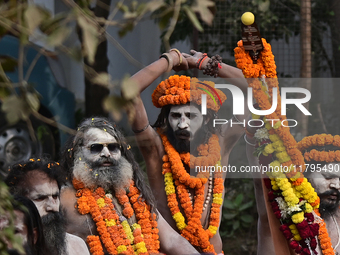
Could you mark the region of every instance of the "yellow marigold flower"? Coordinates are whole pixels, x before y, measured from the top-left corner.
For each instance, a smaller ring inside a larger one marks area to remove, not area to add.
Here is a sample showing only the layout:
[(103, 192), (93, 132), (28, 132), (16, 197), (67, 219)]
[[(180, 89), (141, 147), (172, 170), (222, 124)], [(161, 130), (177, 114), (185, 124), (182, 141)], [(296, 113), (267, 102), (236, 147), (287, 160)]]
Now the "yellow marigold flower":
[(277, 121), (273, 126), (273, 129), (278, 129), (281, 125), (281, 121)]
[(216, 233), (218, 228), (215, 226), (210, 225), (208, 229), (209, 229), (209, 230), (214, 236)]
[(304, 219), (304, 212), (299, 212), (295, 214), (293, 214), (291, 218), (294, 223), (296, 224), (301, 223)]
[(280, 138), (277, 134), (273, 134), (268, 136), (270, 137), (269, 138), (273, 143), (280, 140)]
[(103, 208), (105, 206), (105, 202), (103, 198), (99, 198), (97, 201), (97, 206), (98, 204), (99, 208)]
[(222, 193), (217, 193), (212, 195), (214, 196), (212, 197), (217, 198), (222, 198)]
[(276, 160), (272, 162), (271, 161), (270, 166), (275, 170), (276, 170), (278, 166), (279, 168), (281, 165), (279, 161)]
[(279, 190), (279, 189), (278, 185), (277, 185), (275, 180), (273, 180), (271, 181), (272, 189), (275, 190)]
[(138, 228), (139, 229), (141, 229), (141, 226), (137, 223), (133, 223), (135, 224), (131, 225), (132, 230), (134, 230)]
[(223, 201), (223, 199), (221, 198), (216, 197), (214, 198), (213, 199), (213, 203), (217, 204), (222, 205)]
[(270, 130), (272, 127), (270, 123), (268, 121), (265, 125), (265, 128), (268, 130)]
[(172, 185), (166, 185), (165, 190), (167, 195), (174, 194), (175, 192), (175, 187)]
[(117, 247), (117, 250), (118, 254), (119, 254), (127, 250), (127, 247), (125, 245), (121, 245)]
[(266, 156), (270, 155), (264, 151), (261, 153), (265, 156)]
[(127, 236), (127, 237), (131, 242), (132, 243), (134, 239), (134, 237), (129, 224), (127, 221), (128, 220), (124, 220), (121, 224), (122, 224), (124, 230)]
[(172, 216), (176, 223), (177, 228), (180, 230), (182, 230), (187, 226), (185, 222), (185, 219), (181, 212), (178, 212), (176, 213)]
[(269, 154), (273, 153), (274, 151), (273, 145), (271, 144), (269, 144), (265, 146), (264, 151)]
[(135, 244), (135, 247), (139, 250), (145, 248), (145, 243), (143, 240), (142, 242)]
[(109, 227), (115, 226), (116, 224), (115, 220), (113, 219), (107, 220), (109, 219), (105, 219), (106, 226)]
[(311, 213), (313, 211), (313, 207), (308, 203), (305, 203), (305, 212), (307, 213)]

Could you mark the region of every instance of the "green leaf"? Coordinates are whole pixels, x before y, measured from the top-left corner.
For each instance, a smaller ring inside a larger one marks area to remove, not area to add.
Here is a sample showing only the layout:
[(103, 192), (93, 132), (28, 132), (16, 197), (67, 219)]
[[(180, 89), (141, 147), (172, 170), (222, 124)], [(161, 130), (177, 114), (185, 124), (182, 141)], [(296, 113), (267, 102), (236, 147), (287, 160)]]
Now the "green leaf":
[(107, 73), (104, 72), (100, 73), (92, 79), (92, 83), (100, 85), (107, 87), (109, 86), (111, 80), (111, 76)]
[(239, 211), (242, 211), (249, 208), (253, 206), (253, 201), (252, 200), (248, 202), (244, 204), (243, 204), (239, 207)]
[(243, 200), (243, 194), (238, 194), (234, 201), (233, 202), (233, 203), (235, 207), (239, 207), (241, 204)]
[(250, 223), (253, 222), (253, 219), (252, 215), (246, 214), (248, 215), (241, 215), (240, 219), (244, 222), (246, 223)]
[(207, 24), (211, 26), (213, 21), (214, 16), (210, 10), (209, 7), (214, 7), (215, 5), (214, 1), (208, 0), (196, 0), (196, 2), (194, 6), (192, 7), (192, 11), (196, 12), (200, 14), (200, 18)]
[(334, 16), (335, 15), (334, 11), (330, 11), (329, 14), (330, 16)]
[(0, 63), (3, 68), (5, 72), (14, 72), (16, 67), (17, 67), (17, 60), (9, 56), (0, 56)]
[(225, 199), (223, 205), (224, 208), (231, 209), (231, 210), (235, 209), (235, 207), (233, 203), (231, 203), (233, 202), (227, 199)]
[(99, 31), (100, 27), (92, 20), (87, 18), (82, 15), (79, 15), (77, 19), (79, 25), (82, 30), (82, 32), (83, 38), (82, 38), (85, 51), (85, 56), (86, 54), (89, 63), (92, 64), (94, 63), (95, 54), (97, 50), (98, 43), (99, 43), (98, 39), (99, 35)]
[(27, 24), (27, 27), (29, 31), (29, 34), (32, 34), (37, 27), (39, 26), (46, 16), (44, 12), (43, 14), (42, 7), (35, 5), (29, 5), (26, 10), (24, 14), (25, 23)]
[(186, 5), (181, 8), (186, 12), (186, 13), (188, 17), (198, 31), (203, 32), (203, 28), (198, 19), (196, 15), (189, 6)]
[(230, 219), (236, 218), (234, 217), (238, 214), (234, 213), (223, 213), (223, 218), (227, 220), (232, 220)]
[(118, 32), (118, 34), (121, 38), (123, 37), (128, 33), (126, 32), (132, 31), (134, 28), (134, 24), (133, 22), (129, 22), (125, 24), (124, 24), (122, 28), (122, 30), (121, 28)]
[(66, 26), (62, 26), (64, 27), (59, 27), (52, 32), (47, 38), (47, 44), (50, 46), (57, 47), (55, 46), (60, 46), (68, 36), (71, 33), (72, 29)]
[(238, 229), (240, 226), (240, 222), (237, 220), (233, 222), (233, 226), (232, 226), (234, 231)]
[(121, 89), (123, 97), (124, 98), (128, 100), (130, 100), (136, 98), (139, 93), (139, 88), (137, 84), (134, 80), (130, 79), (131, 78), (127, 75), (125, 75), (122, 82)]

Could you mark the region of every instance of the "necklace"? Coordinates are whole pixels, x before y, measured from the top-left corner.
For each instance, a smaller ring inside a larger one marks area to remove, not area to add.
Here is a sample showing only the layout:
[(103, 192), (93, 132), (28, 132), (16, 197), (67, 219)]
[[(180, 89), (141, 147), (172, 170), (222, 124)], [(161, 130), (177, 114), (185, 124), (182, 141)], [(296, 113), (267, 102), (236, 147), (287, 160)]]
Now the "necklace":
[[(219, 226), (220, 220), (220, 210), (223, 200), (224, 181), (221, 172), (215, 171), (214, 176), (214, 181), (210, 180), (210, 191), (208, 187), (208, 192), (206, 200), (204, 198), (204, 185), (209, 179), (190, 176), (183, 164), (190, 165), (185, 162), (190, 161), (190, 153), (186, 160), (181, 159), (181, 155), (176, 151), (168, 140), (166, 135), (160, 134), (163, 144), (165, 150), (165, 154), (162, 159), (163, 161), (162, 172), (164, 176), (165, 190), (167, 196), (168, 204), (170, 211), (178, 229), (183, 237), (184, 237), (194, 246), (200, 247), (205, 252), (216, 254), (214, 248), (209, 239), (215, 235)], [(195, 160), (196, 163), (200, 162), (199, 166), (204, 165), (208, 156), (211, 151), (217, 151), (215, 146), (203, 145), (202, 150), (198, 149), (200, 155)], [(201, 221), (204, 205), (209, 203), (212, 197), (212, 202), (209, 219), (209, 228), (204, 230)], [(191, 199), (187, 190), (189, 188), (194, 189), (194, 199)], [(217, 138), (218, 143), (218, 137), (214, 134), (207, 144), (211, 144)], [(183, 211), (183, 215), (180, 209), (179, 202)], [(209, 175), (209, 170), (203, 176)], [(216, 146), (220, 147), (217, 142)]]
[(335, 247), (334, 246), (334, 250), (336, 253), (337, 254), (336, 250), (340, 243), (340, 232), (338, 224), (333, 215), (334, 214), (329, 213), (336, 227), (338, 236), (338, 241)]

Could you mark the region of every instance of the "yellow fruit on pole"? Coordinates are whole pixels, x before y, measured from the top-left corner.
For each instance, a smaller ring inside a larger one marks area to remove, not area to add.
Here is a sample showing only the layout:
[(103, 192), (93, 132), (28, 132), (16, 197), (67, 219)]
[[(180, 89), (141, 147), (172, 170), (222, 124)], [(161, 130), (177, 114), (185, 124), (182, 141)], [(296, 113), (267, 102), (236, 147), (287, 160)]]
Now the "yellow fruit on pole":
[(250, 12), (246, 12), (241, 16), (241, 20), (244, 25), (250, 25), (254, 23), (255, 19), (254, 15), (252, 15), (254, 14)]

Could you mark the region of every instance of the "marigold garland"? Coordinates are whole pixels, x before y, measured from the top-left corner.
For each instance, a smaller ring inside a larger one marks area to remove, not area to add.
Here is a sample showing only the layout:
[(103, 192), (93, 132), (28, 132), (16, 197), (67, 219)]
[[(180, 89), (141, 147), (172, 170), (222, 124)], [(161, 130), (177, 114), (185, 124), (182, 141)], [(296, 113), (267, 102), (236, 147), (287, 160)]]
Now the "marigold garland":
[[(272, 200), (272, 206), (274, 213), (279, 219), (283, 218), (294, 224), (287, 225), (283, 224), (280, 228), (289, 242), (291, 247), (299, 254), (308, 254), (310, 253), (306, 246), (307, 240), (314, 252), (316, 247), (316, 240), (314, 236), (317, 235), (317, 224), (306, 220), (312, 209), (318, 207), (320, 201), (316, 193), (308, 181), (304, 178), (302, 173), (305, 167), (304, 162), (304, 158), (298, 148), (295, 140), (291, 134), (289, 128), (282, 125), (286, 118), (281, 115), (281, 107), (279, 90), (277, 89), (278, 105), (273, 113), (264, 117), (265, 127), (268, 131), (269, 137), (262, 139), (258, 139), (257, 149), (257, 153), (260, 157), (260, 163), (264, 164), (269, 161), (271, 168), (279, 170), (268, 173), (270, 180), (267, 184), (270, 191), (268, 195)], [(253, 94), (261, 110), (271, 109), (271, 104), (270, 99), (273, 98), (273, 88), (278, 88), (278, 83), (276, 73), (276, 67), (270, 44), (267, 43), (265, 39), (261, 39), (264, 47), (256, 64), (254, 64), (248, 53), (244, 50), (242, 41), (238, 41), (238, 46), (235, 50), (235, 59), (238, 68), (242, 69), (243, 73), (246, 78), (251, 78), (249, 84), (253, 89)], [(269, 123), (268, 119), (272, 119), (276, 120)]]
[[(166, 154), (163, 157), (163, 171), (165, 186), (169, 208), (180, 232), (192, 245), (200, 247), (205, 252), (211, 252), (216, 254), (213, 246), (208, 240), (215, 235), (219, 226), (220, 216), (220, 210), (223, 200), (222, 196), (224, 188), (224, 181), (222, 177), (222, 173), (216, 173), (214, 179), (213, 198), (209, 221), (209, 227), (204, 231), (201, 221), (204, 199), (204, 185), (207, 181), (207, 178), (191, 177), (187, 172), (183, 164), (187, 165), (194, 169), (195, 164), (192, 164), (191, 159), (197, 164), (209, 165), (216, 165), (220, 155), (213, 155), (212, 159), (206, 160), (207, 156), (219, 152), (220, 148), (218, 142), (218, 138), (215, 134), (210, 138), (208, 144), (199, 146), (198, 151), (199, 157), (194, 157), (189, 154), (180, 155), (173, 147), (168, 140), (166, 135), (160, 134)], [(192, 205), (187, 189), (188, 187), (193, 188), (195, 192), (195, 200)], [(181, 212), (177, 200), (178, 196), (184, 215)]]
[[(128, 194), (124, 191), (118, 191), (116, 195), (119, 203), (124, 207), (123, 211), (123, 215), (128, 218), (132, 217), (133, 213), (135, 213), (138, 224), (131, 226), (130, 227), (126, 219), (122, 219), (122, 223), (115, 209), (111, 199), (112, 196), (105, 194), (105, 191), (101, 187), (94, 189), (85, 188), (83, 183), (73, 178), (73, 185), (76, 190), (78, 212), (81, 214), (86, 214), (90, 213), (96, 225), (99, 236), (92, 236), (87, 240), (90, 247), (91, 253), (100, 255), (104, 253), (100, 242), (102, 242), (109, 254), (124, 254), (128, 255), (134, 253), (144, 255), (151, 253), (158, 253), (159, 247), (159, 240), (157, 225), (154, 215), (151, 214), (149, 206), (139, 198), (139, 190), (134, 186), (134, 182), (131, 181)], [(144, 236), (138, 234), (138, 228), (141, 230)]]

